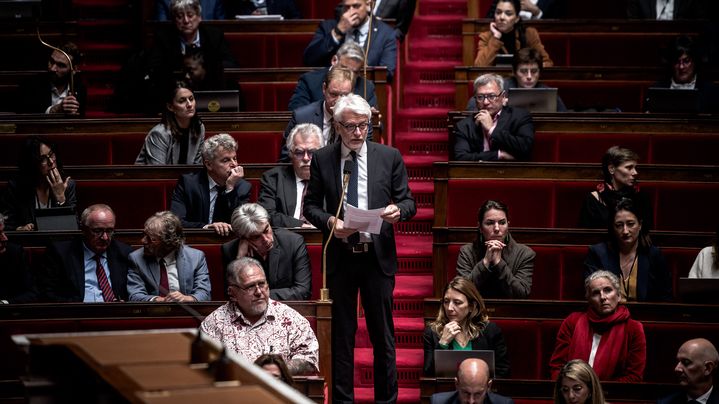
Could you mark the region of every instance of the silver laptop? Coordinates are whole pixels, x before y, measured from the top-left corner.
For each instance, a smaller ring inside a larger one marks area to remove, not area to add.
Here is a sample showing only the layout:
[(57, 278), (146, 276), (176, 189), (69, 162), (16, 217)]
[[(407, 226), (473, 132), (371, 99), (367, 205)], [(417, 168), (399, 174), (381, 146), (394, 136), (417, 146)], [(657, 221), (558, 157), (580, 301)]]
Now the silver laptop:
[(557, 102), (557, 88), (510, 88), (508, 91), (508, 105), (515, 107), (520, 107), (528, 110), (533, 113), (538, 112), (556, 112)]
[(51, 207), (53, 208), (37, 209), (35, 211), (35, 217), (38, 231), (59, 230), (66, 230), (64, 231), (78, 230), (78, 221), (74, 207)]
[(699, 91), (696, 89), (676, 89), (652, 87), (648, 89), (645, 107), (646, 111), (656, 113), (697, 113), (700, 109), (700, 102)]
[(705, 303), (710, 304), (719, 303), (719, 278), (689, 278), (683, 277), (678, 279), (678, 290), (679, 296), (682, 302), (701, 303)]
[(239, 90), (214, 90), (210, 91), (195, 91), (194, 95), (196, 102), (196, 110), (199, 112), (239, 112)]
[(471, 358), (478, 358), (483, 360), (488, 364), (490, 372), (490, 377), (494, 379), (495, 369), (495, 356), (493, 350), (434, 350), (435, 376), (438, 377), (455, 377), (459, 364), (466, 359)]

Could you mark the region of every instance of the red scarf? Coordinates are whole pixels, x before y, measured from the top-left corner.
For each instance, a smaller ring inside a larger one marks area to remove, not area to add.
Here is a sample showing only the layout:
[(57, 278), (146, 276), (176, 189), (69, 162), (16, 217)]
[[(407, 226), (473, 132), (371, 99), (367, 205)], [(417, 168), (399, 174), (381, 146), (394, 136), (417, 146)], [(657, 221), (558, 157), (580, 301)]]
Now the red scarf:
[(626, 343), (625, 332), (626, 324), (630, 317), (628, 309), (621, 304), (612, 315), (601, 317), (589, 308), (586, 314), (580, 317), (575, 326), (570, 345), (569, 358), (576, 358), (588, 361), (591, 351), (594, 332), (602, 335), (594, 359), (593, 368), (600, 380), (613, 380), (618, 362), (626, 360)]

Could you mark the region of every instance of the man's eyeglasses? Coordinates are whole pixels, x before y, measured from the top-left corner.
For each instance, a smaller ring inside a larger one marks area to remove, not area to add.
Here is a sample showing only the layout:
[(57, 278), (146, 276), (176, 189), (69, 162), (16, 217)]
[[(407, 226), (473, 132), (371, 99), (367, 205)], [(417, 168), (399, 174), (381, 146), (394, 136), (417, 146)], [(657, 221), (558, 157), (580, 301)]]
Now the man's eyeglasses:
[(87, 229), (96, 237), (100, 237), (104, 234), (107, 234), (109, 238), (110, 237), (114, 234), (115, 230), (116, 229), (110, 228), (91, 228)]
[(480, 103), (485, 101), (485, 99), (491, 102), (493, 102), (497, 100), (503, 93), (498, 93), (500, 94), (481, 94), (475, 95), (475, 97), (476, 101)]
[(296, 149), (292, 151), (292, 155), (296, 158), (298, 159), (302, 159), (306, 155), (311, 159), (316, 151), (318, 149), (310, 149), (304, 150), (300, 149)]
[(257, 288), (261, 292), (265, 290), (267, 286), (268, 285), (266, 281), (262, 281), (251, 284), (245, 287), (243, 287), (237, 284), (230, 284), (229, 286), (235, 287), (243, 292), (248, 294), (253, 293)]
[(363, 133), (369, 127), (369, 123), (368, 122), (364, 122), (359, 124), (346, 124), (342, 122), (338, 123), (346, 130), (350, 132), (354, 132), (359, 128)]

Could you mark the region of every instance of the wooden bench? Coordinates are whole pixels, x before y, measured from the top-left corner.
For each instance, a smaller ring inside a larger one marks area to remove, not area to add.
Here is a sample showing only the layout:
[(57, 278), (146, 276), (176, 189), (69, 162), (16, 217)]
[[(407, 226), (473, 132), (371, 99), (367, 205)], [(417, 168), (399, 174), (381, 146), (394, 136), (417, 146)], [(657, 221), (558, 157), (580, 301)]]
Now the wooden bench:
[[(717, 164), (717, 158), (713, 151), (719, 148), (719, 120), (712, 116), (694, 115), (672, 115), (613, 113), (556, 113), (552, 114), (533, 114), (535, 136), (531, 162), (599, 163), (603, 155), (610, 146), (619, 145), (630, 148), (639, 154), (641, 164), (681, 164), (694, 165), (701, 164), (710, 165)], [(448, 127), (450, 160), (453, 160), (455, 123), (473, 113), (466, 111), (449, 111), (448, 116)]]

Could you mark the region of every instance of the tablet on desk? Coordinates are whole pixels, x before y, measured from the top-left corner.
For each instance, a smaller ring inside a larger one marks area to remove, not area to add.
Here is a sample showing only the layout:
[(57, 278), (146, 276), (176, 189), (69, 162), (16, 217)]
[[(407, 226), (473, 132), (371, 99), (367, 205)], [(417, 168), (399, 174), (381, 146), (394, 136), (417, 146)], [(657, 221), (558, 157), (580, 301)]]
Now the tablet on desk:
[(700, 110), (700, 103), (699, 90), (695, 89), (677, 89), (652, 87), (648, 89), (646, 101), (646, 111), (654, 113), (698, 113)]
[(478, 358), (484, 360), (488, 365), (490, 373), (490, 378), (494, 378), (495, 370), (494, 350), (434, 350), (435, 377), (455, 377), (459, 364), (466, 359), (471, 358)]
[(540, 112), (557, 112), (557, 88), (510, 88), (508, 91), (508, 106), (520, 107), (528, 110), (533, 113)]
[(210, 90), (206, 91), (195, 91), (194, 95), (196, 102), (196, 110), (199, 112), (239, 112), (239, 90)]
[(64, 206), (62, 207), (54, 207), (35, 210), (35, 217), (37, 226), (37, 230), (41, 231), (54, 230), (78, 230), (78, 221), (74, 207)]

